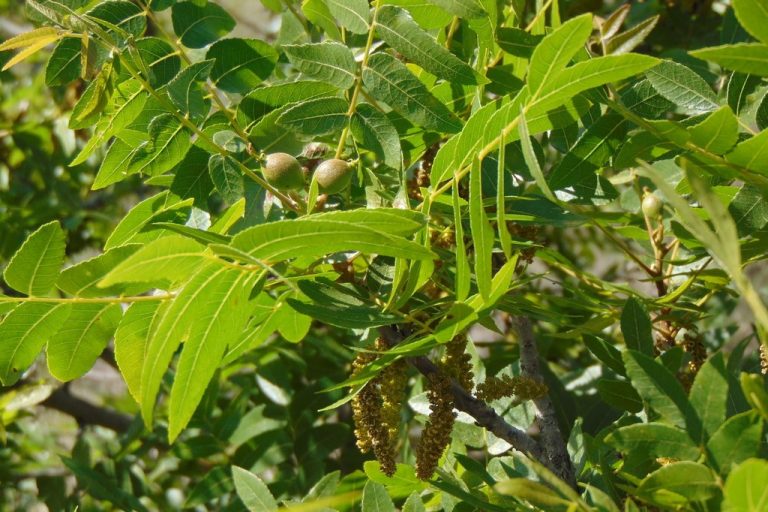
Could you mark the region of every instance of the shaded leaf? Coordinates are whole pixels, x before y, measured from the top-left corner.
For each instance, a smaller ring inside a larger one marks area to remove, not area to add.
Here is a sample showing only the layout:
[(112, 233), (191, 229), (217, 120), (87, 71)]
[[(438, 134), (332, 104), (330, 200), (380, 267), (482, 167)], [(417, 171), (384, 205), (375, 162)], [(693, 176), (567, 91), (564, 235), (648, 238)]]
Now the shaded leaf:
[(684, 65), (670, 61), (666, 61), (647, 71), (646, 75), (653, 86), (662, 96), (680, 107), (688, 114), (693, 115), (712, 111), (719, 107), (716, 95), (705, 81), (696, 73)]
[(232, 204), (244, 196), (244, 186), (241, 172), (232, 158), (227, 155), (216, 154), (211, 156), (208, 165), (210, 175), (212, 181), (226, 203)]
[(278, 59), (278, 52), (265, 42), (255, 39), (241, 39), (233, 38), (219, 41), (213, 44), (206, 53), (206, 59), (215, 59), (216, 61), (211, 72), (211, 78), (217, 86), (229, 92), (244, 93), (249, 91), (271, 75)]
[(229, 33), (235, 26), (235, 20), (220, 6), (212, 2), (201, 3), (190, 1), (175, 2), (172, 8), (172, 22), (174, 31), (183, 45), (189, 48), (203, 48)]
[(347, 123), (347, 112), (350, 106), (344, 98), (317, 98), (298, 103), (284, 110), (277, 119), (277, 123), (298, 133), (306, 135), (320, 135), (340, 131)]
[(321, 43), (296, 45), (283, 45), (282, 48), (290, 61), (301, 72), (314, 79), (329, 83), (341, 89), (348, 89), (354, 85), (357, 71), (357, 65), (351, 50), (344, 45), (334, 41), (325, 41)]

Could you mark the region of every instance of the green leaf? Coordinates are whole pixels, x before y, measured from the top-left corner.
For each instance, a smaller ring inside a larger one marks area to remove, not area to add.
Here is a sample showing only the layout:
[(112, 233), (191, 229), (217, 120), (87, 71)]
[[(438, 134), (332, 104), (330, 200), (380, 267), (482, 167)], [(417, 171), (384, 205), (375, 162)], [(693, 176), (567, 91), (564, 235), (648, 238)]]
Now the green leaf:
[(568, 63), (586, 43), (592, 30), (592, 15), (588, 13), (569, 20), (544, 38), (533, 51), (528, 71), (527, 81), (529, 89), (534, 95), (541, 90), (565, 68)]
[(752, 458), (745, 461), (731, 472), (725, 484), (724, 493), (725, 497), (724, 510), (731, 512), (762, 512), (768, 505), (768, 461), (762, 459)]
[(525, 115), (523, 110), (521, 110), (519, 120), (518, 129), (524, 160), (529, 171), (543, 195), (549, 200), (556, 204), (558, 201), (552, 192), (547, 183), (542, 171), (530, 140), (530, 135)]
[(306, 336), (312, 324), (312, 317), (300, 313), (293, 308), (286, 302), (280, 305), (276, 314), (277, 318), (276, 321), (279, 334), (288, 341), (295, 343), (301, 342)]
[(204, 254), (205, 246), (187, 237), (176, 235), (169, 235), (145, 245), (118, 264), (98, 283), (101, 288), (124, 282), (177, 283), (185, 280), (206, 261)]
[(636, 491), (640, 498), (653, 504), (664, 507), (681, 507), (693, 502), (705, 501), (717, 495), (720, 491), (714, 475), (710, 469), (699, 463), (685, 461), (666, 465), (647, 476), (642, 480)]
[(211, 193), (214, 187), (208, 169), (208, 163), (210, 156), (208, 152), (198, 146), (193, 145), (187, 153), (184, 159), (176, 167), (172, 172), (174, 175), (173, 181), (170, 186), (170, 191), (181, 198), (192, 198), (195, 205), (199, 208), (203, 208), (207, 206), (207, 200)]
[(244, 187), (242, 175), (234, 160), (228, 155), (215, 154), (211, 156), (208, 165), (209, 171), (212, 181), (226, 203), (232, 204), (244, 196)]
[(488, 16), (488, 14), (477, 0), (426, 0), (430, 3), (438, 6), (447, 12), (459, 17), (470, 19), (480, 18)]
[[(57, 288), (70, 295), (77, 297), (102, 297), (110, 295), (128, 295), (132, 293), (131, 287), (119, 286), (114, 286), (107, 288), (98, 287), (97, 284), (111, 271), (119, 264), (139, 249), (138, 243), (114, 248), (98, 256), (78, 263), (63, 270), (56, 283)], [(139, 288), (138, 292), (146, 290)]]
[(318, 278), (314, 281), (303, 280), (298, 283), (299, 288), (310, 300), (306, 302), (291, 298), (287, 298), (287, 303), (298, 312), (337, 327), (353, 329), (362, 329), (397, 323), (400, 319), (398, 316), (382, 312), (380, 308), (371, 305), (370, 299), (350, 285), (333, 282), (323, 278)]
[(620, 144), (624, 142), (628, 126), (618, 114), (609, 112), (601, 117), (586, 130), (559, 163), (550, 172), (547, 180), (552, 190), (559, 190), (573, 186), (577, 195), (581, 188), (577, 185), (594, 182), (597, 171), (604, 166), (609, 159), (617, 153)]
[(45, 70), (45, 79), (46, 85), (51, 86), (66, 85), (80, 77), (81, 73), (81, 64), (82, 40), (78, 37), (65, 37), (59, 41), (51, 54)]
[[(627, 78), (647, 70), (658, 63), (658, 59), (644, 55), (631, 53), (622, 55), (612, 55), (595, 58), (572, 65), (560, 73), (553, 79), (544, 83), (530, 111), (529, 118), (529, 125), (534, 126), (534, 118), (562, 105), (577, 94), (592, 88)], [(535, 132), (531, 127), (531, 134)]]
[(714, 468), (718, 470), (724, 476), (730, 472), (733, 466), (739, 464), (760, 451), (763, 426), (762, 420), (754, 411), (748, 411), (731, 417), (721, 425), (719, 429), (713, 433), (706, 446), (708, 457)]
[(427, 89), (406, 67), (403, 63), (386, 53), (375, 53), (368, 61), (367, 66), (363, 70), (363, 80), (370, 93), (376, 98), (386, 103), (396, 111), (417, 125), (446, 132), (458, 132), (461, 128), (461, 123), (455, 115), (449, 111), (445, 105), (431, 94)]
[(166, 191), (151, 197), (134, 206), (115, 228), (105, 243), (104, 250), (130, 243), (148, 242), (161, 237), (163, 231), (157, 230), (153, 233), (147, 232), (142, 232), (144, 228), (154, 222), (171, 221), (179, 221), (184, 222), (188, 216), (191, 200), (180, 201), (177, 197), (171, 195)]
[(140, 147), (132, 157), (126, 171), (128, 175), (140, 173), (152, 176), (156, 176), (169, 170), (183, 160), (191, 145), (191, 139), (190, 132), (186, 129), (175, 115), (168, 113), (155, 118), (149, 126), (149, 141)]
[(625, 304), (621, 316), (621, 329), (627, 347), (649, 356), (653, 355), (654, 346), (651, 321), (647, 312), (640, 302), (633, 297), (630, 297)]
[(120, 304), (78, 303), (74, 303), (71, 307), (71, 311), (66, 321), (61, 328), (48, 342), (46, 353), (50, 374), (62, 381), (68, 381), (80, 377), (89, 371), (112, 337), (122, 315)]
[[(228, 269), (217, 275), (215, 281), (208, 286), (206, 295), (200, 297), (198, 303), (194, 309), (194, 318), (188, 315), (182, 315), (181, 322), (186, 322), (188, 330), (185, 337), (185, 342), (178, 361), (168, 406), (168, 432), (169, 442), (173, 442), (190, 420), (204, 393), (219, 366), (228, 345), (237, 341), (248, 319), (251, 307), (248, 299), (259, 273)], [(163, 332), (161, 323), (157, 332)]]
[(736, 17), (741, 25), (752, 35), (761, 42), (768, 44), (768, 6), (763, 0), (733, 0), (732, 4)]
[[(116, 84), (113, 92), (100, 120), (94, 129), (94, 133), (80, 152), (69, 165), (74, 167), (87, 160), (94, 150), (103, 144), (110, 138), (132, 123), (141, 113), (148, 99), (148, 95), (138, 80), (133, 79)], [(101, 168), (111, 170), (100, 171), (92, 187), (93, 191), (111, 183), (107, 177), (112, 175), (125, 176), (122, 172), (127, 165), (124, 161), (120, 164), (102, 164)]]
[(700, 59), (712, 61), (725, 68), (738, 72), (760, 76), (768, 76), (768, 45), (764, 44), (750, 43), (741, 43), (737, 44), (706, 48), (689, 52), (691, 55)]
[(188, 114), (193, 121), (200, 121), (206, 117), (210, 109), (210, 100), (206, 97), (206, 93), (198, 82), (206, 82), (214, 63), (214, 60), (205, 60), (190, 65), (181, 71), (174, 79), (170, 81), (167, 87), (168, 97), (177, 108), (184, 114)]
[(141, 503), (137, 497), (127, 492), (118, 486), (116, 481), (112, 479), (104, 473), (93, 469), (87, 465), (64, 456), (59, 456), (62, 462), (76, 477), (78, 481), (78, 485), (83, 488), (87, 488), (89, 494), (98, 499), (107, 501), (115, 505), (118, 509), (129, 510), (135, 510), (139, 512), (147, 512), (146, 507)]
[(96, 190), (101, 189), (127, 178), (128, 165), (137, 153), (139, 152), (140, 148), (134, 148), (117, 138), (113, 142), (110, 146), (102, 162), (92, 186), (92, 190)]
[(385, 488), (382, 484), (374, 482), (369, 480), (365, 485), (362, 495), (361, 512), (395, 512), (395, 507)]
[(336, 22), (324, 0), (303, 0), (301, 4), (302, 11), (308, 20), (314, 25), (320, 28), (325, 34), (327, 38), (335, 40), (341, 40), (342, 38), (340, 31), (341, 27), (337, 26)]
[(434, 254), (420, 244), (401, 238), (417, 232), (423, 226), (411, 212), (395, 209), (375, 209), (343, 211), (314, 215), (297, 219), (277, 221), (252, 227), (237, 234), (230, 244), (256, 258), (270, 262), (299, 257), (319, 257), (335, 252), (358, 250), (369, 254), (373, 253), (397, 257), (417, 259), (432, 259)]
[(768, 201), (758, 188), (745, 184), (738, 191), (728, 206), (728, 210), (733, 218), (740, 236), (746, 236), (761, 230), (768, 224)]
[[(166, 84), (179, 72), (181, 65), (181, 60), (175, 49), (165, 40), (155, 37), (147, 37), (135, 40), (134, 44), (136, 51), (122, 57), (131, 61), (133, 66), (141, 70), (148, 69), (147, 77), (151, 86), (157, 89)], [(140, 64), (134, 61), (134, 56), (139, 56), (141, 60)], [(124, 76), (128, 77), (131, 75), (124, 71)]]
[(238, 497), (251, 512), (270, 512), (277, 511), (278, 505), (268, 488), (256, 475), (240, 467), (232, 466), (232, 475)]
[(470, 84), (476, 84), (477, 80), (471, 67), (451, 53), (426, 32), (419, 27), (405, 10), (395, 6), (385, 5), (379, 9), (376, 20), (376, 30), (380, 37), (390, 46), (410, 60), (417, 64), (427, 71), (437, 76), (453, 83)]
[(356, 106), (355, 112), (350, 121), (350, 129), (355, 139), (362, 147), (373, 151), (386, 166), (399, 170), (402, 166), (402, 154), (399, 135), (396, 129), (387, 116), (368, 103), (361, 103)]
[(671, 61), (663, 61), (662, 63), (646, 72), (647, 78), (660, 95), (682, 108), (685, 113), (694, 115), (712, 111), (719, 107), (716, 96), (705, 80), (689, 68), (681, 64)]
[(58, 39), (62, 34), (59, 29), (52, 27), (41, 27), (12, 37), (0, 43), (0, 51), (7, 51), (20, 48), (27, 47), (44, 43), (42, 46), (45, 46)]
[(492, 255), (494, 240), (494, 231), (489, 221), (483, 205), (481, 167), (479, 159), (474, 159), (469, 178), (469, 212), (470, 228), (474, 250), (474, 267), (479, 293), (486, 300), (491, 296), (492, 269)]
[(735, 145), (738, 139), (738, 120), (731, 110), (729, 106), (723, 106), (708, 116), (705, 120), (698, 124), (687, 129), (691, 135), (691, 142), (713, 153), (721, 155), (725, 153)]
[(219, 41), (213, 44), (206, 53), (206, 59), (217, 59), (210, 74), (213, 81), (218, 87), (229, 92), (242, 93), (248, 92), (271, 75), (278, 60), (278, 52), (265, 42), (255, 39), (242, 39), (232, 38)]
[(334, 41), (325, 41), (321, 43), (296, 45), (283, 45), (282, 48), (291, 63), (301, 72), (314, 79), (331, 84), (341, 89), (348, 89), (354, 85), (357, 71), (357, 65), (351, 50), (344, 45)]
[(368, 32), (369, 28), (369, 8), (367, 0), (325, 0), (330, 12), (343, 27), (356, 34), (364, 34)]
[(299, 81), (262, 86), (255, 89), (242, 98), (238, 106), (238, 116), (244, 116), (249, 122), (259, 119), (280, 107), (294, 103), (323, 96), (334, 96), (337, 92), (337, 88), (333, 85), (315, 81)]
[(408, 498), (405, 502), (403, 506), (402, 512), (426, 512), (426, 509), (418, 492), (414, 492), (410, 494)]
[(633, 350), (627, 350), (623, 355), (626, 371), (634, 387), (645, 402), (664, 419), (673, 425), (687, 429), (693, 439), (701, 439), (701, 422), (692, 407), (680, 383), (668, 369), (648, 356)]
[(625, 371), (620, 351), (603, 339), (595, 336), (585, 335), (583, 339), (585, 345), (594, 356), (609, 368), (620, 375), (625, 376)]
[(21, 304), (5, 316), (0, 323), (0, 384), (7, 386), (14, 384), (22, 374), (37, 358), (46, 342), (64, 325), (70, 313), (70, 305), (32, 302), (27, 302)]
[(761, 99), (757, 109), (755, 112), (755, 120), (757, 125), (760, 130), (765, 130), (768, 126), (768, 94)]
[[(762, 80), (758, 77), (753, 75), (735, 72), (729, 78), (726, 91), (728, 104), (736, 115), (741, 114), (747, 105), (749, 95), (753, 93)], [(759, 128), (764, 130), (765, 126), (760, 126), (759, 115), (757, 121)]]
[(697, 461), (701, 454), (701, 450), (697, 445), (683, 429), (660, 423), (642, 423), (621, 427), (610, 434), (604, 441), (624, 454), (633, 453), (644, 458), (654, 458), (663, 457), (681, 460)]
[(658, 14), (641, 22), (626, 31), (612, 37), (605, 42), (606, 53), (611, 54), (622, 54), (630, 52), (644, 42), (646, 38), (655, 27), (659, 19)]
[(614, 379), (602, 378), (597, 382), (597, 390), (601, 398), (609, 405), (620, 411), (627, 411), (633, 413), (637, 413), (643, 410), (643, 404), (642, 400), (630, 383), (626, 381)]
[(52, 221), (43, 225), (30, 235), (12, 257), (5, 269), (3, 275), (5, 282), (12, 288), (29, 296), (44, 296), (52, 289), (58, 279), (65, 254), (65, 233), (61, 228), (58, 221)]
[(141, 375), (150, 328), (154, 317), (159, 314), (161, 304), (168, 304), (158, 301), (151, 302), (138, 302), (131, 304), (124, 314), (117, 328), (114, 336), (115, 358), (121, 374), (126, 383), (129, 392), (136, 402), (140, 401)]
[(535, 49), (542, 42), (543, 36), (533, 35), (525, 29), (509, 27), (500, 27), (496, 33), (496, 41), (501, 49), (513, 56), (530, 59)]
[(724, 358), (722, 352), (719, 352), (707, 360), (698, 373), (690, 391), (689, 397), (691, 404), (702, 421), (702, 438), (695, 441), (702, 442), (713, 434), (723, 423), (726, 417), (726, 405), (728, 394), (728, 381)]
[(764, 175), (768, 175), (768, 128), (751, 137), (739, 143), (732, 151), (725, 155), (726, 160), (730, 162), (741, 166)]
[[(124, 43), (126, 36), (133, 36), (135, 39), (141, 37), (146, 29), (146, 18), (145, 14), (140, 7), (132, 2), (125, 0), (115, 0), (107, 2), (103, 2), (97, 5), (87, 13), (88, 17), (95, 20), (101, 25), (106, 28), (109, 33), (113, 34), (115, 41)], [(100, 20), (107, 23), (99, 23)]]
[(466, 300), (469, 294), (471, 285), (471, 274), (468, 257), (465, 245), (465, 241), (463, 223), (458, 185), (454, 183), (452, 194), (452, 200), (454, 219), (456, 246), (456, 258), (455, 287), (456, 301), (462, 301)]
[(189, 48), (203, 48), (229, 33), (235, 26), (235, 20), (220, 6), (212, 2), (206, 2), (202, 4), (192, 1), (176, 2), (172, 7), (172, 22), (174, 31), (183, 45)]
[(346, 126), (349, 105), (345, 99), (339, 98), (317, 98), (298, 103), (285, 110), (277, 119), (278, 124), (304, 135), (321, 135), (339, 131)]

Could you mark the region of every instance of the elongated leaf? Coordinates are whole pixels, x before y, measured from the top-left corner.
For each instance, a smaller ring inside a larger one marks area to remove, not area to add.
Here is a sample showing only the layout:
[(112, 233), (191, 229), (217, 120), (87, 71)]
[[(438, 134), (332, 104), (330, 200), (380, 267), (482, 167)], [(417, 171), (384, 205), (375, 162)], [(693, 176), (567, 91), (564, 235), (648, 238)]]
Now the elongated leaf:
[(352, 51), (344, 45), (334, 41), (326, 41), (321, 43), (296, 45), (283, 45), (282, 48), (293, 65), (303, 73), (314, 79), (329, 83), (341, 89), (347, 89), (354, 85), (357, 69)]
[(191, 199), (180, 201), (178, 197), (171, 195), (166, 191), (146, 199), (133, 207), (115, 228), (105, 243), (104, 250), (129, 243), (145, 241), (150, 241), (150, 236), (142, 237), (141, 232), (147, 225), (153, 222), (171, 221), (186, 220), (192, 201)]
[(755, 187), (747, 185), (743, 185), (736, 194), (731, 202), (728, 206), (728, 210), (733, 218), (740, 236), (745, 236), (759, 231), (765, 227), (768, 223), (768, 199)]
[(169, 421), (168, 434), (170, 443), (174, 440), (190, 420), (220, 362), (224, 355), (227, 345), (237, 341), (249, 317), (250, 306), (248, 299), (258, 274), (230, 269), (218, 275), (205, 297), (201, 297), (200, 302), (196, 308), (194, 319), (187, 317), (181, 320), (191, 324), (177, 366), (169, 402)]
[(730, 152), (724, 156), (728, 161), (768, 176), (768, 128), (754, 136), (741, 142)]
[(633, 413), (637, 413), (643, 410), (643, 403), (641, 398), (629, 382), (615, 379), (601, 378), (597, 384), (597, 389), (600, 396), (607, 404), (620, 411), (625, 411)]
[[(147, 77), (151, 86), (157, 89), (166, 84), (179, 72), (181, 65), (181, 59), (175, 49), (166, 40), (155, 37), (144, 37), (135, 41), (134, 44), (136, 50), (123, 57), (131, 61), (132, 65), (141, 70), (147, 70)], [(123, 75), (126, 79), (131, 75), (124, 70)], [(140, 63), (135, 62), (133, 57), (138, 57), (142, 60)]]
[(318, 98), (302, 102), (288, 108), (277, 118), (277, 123), (298, 133), (306, 135), (320, 135), (340, 131), (347, 123), (347, 112), (349, 108), (347, 101), (341, 98)]
[(627, 132), (628, 124), (622, 120), (620, 115), (608, 112), (587, 129), (560, 162), (550, 172), (547, 178), (550, 187), (554, 190), (558, 190), (572, 186), (578, 194), (583, 187), (577, 185), (594, 182), (596, 173), (608, 160), (611, 156), (615, 155)]
[(367, 0), (325, 0), (331, 14), (336, 18), (340, 25), (354, 33), (361, 34), (367, 33), (369, 29), (369, 9)]
[(755, 114), (755, 120), (757, 125), (760, 130), (765, 130), (768, 126), (768, 100), (766, 96), (763, 96), (762, 101), (761, 99)]
[(484, 9), (478, 0), (426, 0), (430, 3), (439, 6), (447, 12), (460, 17), (470, 19), (481, 18), (489, 15)]
[(577, 63), (567, 68), (550, 81), (545, 82), (537, 99), (529, 115), (529, 124), (533, 127), (533, 118), (542, 111), (549, 111), (563, 104), (569, 99), (579, 93), (595, 87), (627, 78), (647, 70), (658, 63), (657, 59), (644, 55), (629, 53), (631, 54), (604, 56)]
[(21, 304), (5, 316), (0, 323), (0, 384), (7, 386), (14, 384), (28, 367), (35, 361), (48, 339), (56, 333), (66, 321), (70, 313), (70, 304), (57, 304), (28, 302)]
[(276, 511), (278, 507), (277, 503), (267, 487), (257, 476), (243, 468), (232, 466), (232, 475), (238, 497), (251, 512), (272, 512)]
[[(85, 161), (93, 152), (97, 148), (106, 142), (111, 137), (132, 123), (141, 113), (147, 101), (148, 95), (138, 80), (129, 80), (115, 85), (110, 101), (105, 108), (104, 115), (95, 128), (93, 134), (79, 154), (71, 161), (70, 166), (75, 166)], [(102, 166), (105, 170), (99, 173), (93, 186), (94, 190), (105, 186), (106, 181), (108, 185), (112, 176), (121, 176), (122, 166), (128, 167), (125, 163), (118, 165), (107, 165), (102, 162)]]
[(82, 41), (80, 38), (75, 38), (67, 37), (60, 40), (53, 51), (46, 67), (45, 74), (45, 84), (49, 86), (66, 85), (81, 76), (81, 63)]
[(651, 321), (647, 312), (640, 302), (631, 296), (626, 302), (621, 315), (621, 330), (625, 340), (626, 346), (649, 356), (653, 355), (654, 346)]
[(737, 44), (706, 48), (689, 52), (695, 57), (714, 62), (723, 67), (738, 72), (760, 76), (768, 76), (768, 44), (746, 43), (741, 43)]
[(702, 502), (714, 496), (720, 491), (712, 471), (703, 464), (687, 461), (670, 464), (662, 467), (649, 475), (642, 480), (636, 491), (640, 498), (658, 506), (673, 508), (682, 507), (692, 502)]
[(497, 39), (496, 41), (500, 48), (511, 55), (527, 59), (530, 59), (535, 49), (542, 41), (543, 37), (534, 35), (527, 31), (519, 28), (513, 28), (503, 27), (498, 29), (496, 35)]
[(386, 489), (382, 484), (369, 480), (363, 489), (361, 508), (361, 512), (395, 512), (395, 507)]
[(171, 235), (159, 239), (144, 246), (117, 265), (99, 282), (99, 286), (105, 287), (124, 282), (165, 282), (176, 283), (185, 280), (206, 261), (203, 253), (205, 246), (189, 238), (177, 235)]
[(98, 4), (87, 12), (88, 17), (101, 25), (106, 29), (108, 33), (113, 35), (115, 41), (124, 43), (126, 36), (133, 36), (135, 39), (141, 37), (146, 29), (146, 18), (145, 14), (137, 4), (126, 0), (115, 0), (108, 2), (103, 2)]
[(768, 44), (768, 6), (763, 0), (733, 0), (732, 4), (736, 17), (741, 25), (752, 35), (757, 39), (764, 43)]
[(129, 175), (140, 173), (155, 176), (166, 172), (182, 161), (191, 145), (190, 133), (173, 114), (164, 114), (154, 119), (149, 127), (150, 141), (144, 145), (133, 155), (126, 171)]
[[(372, 215), (369, 223), (364, 216), (353, 217), (325, 214), (291, 220), (279, 221), (252, 227), (241, 232), (232, 239), (232, 246), (245, 252), (256, 258), (272, 262), (295, 257), (318, 257), (335, 252), (355, 250), (389, 256), (416, 259), (431, 259), (434, 255), (420, 244), (401, 238), (402, 235), (411, 234), (418, 230), (413, 225), (405, 227), (406, 231), (402, 231), (392, 234)], [(391, 210), (393, 214), (403, 210)]]
[(528, 125), (523, 111), (521, 109), (520, 116), (520, 121), (518, 125), (519, 136), (521, 141), (521, 145), (525, 163), (530, 173), (534, 178), (536, 183), (544, 196), (552, 202), (557, 203), (557, 198), (555, 197), (546, 181), (532, 146), (528, 129)]
[(36, 53), (46, 46), (60, 39), (64, 33), (50, 27), (42, 27), (29, 32), (21, 34), (3, 42), (0, 46), (0, 51), (23, 48), (20, 52), (15, 55), (4, 64), (2, 71), (6, 70)]
[(54, 286), (59, 276), (65, 253), (65, 234), (56, 220), (42, 226), (32, 233), (12, 257), (4, 271), (3, 276), (7, 284), (16, 290), (30, 296), (41, 296), (47, 294)]
[(387, 116), (371, 105), (366, 103), (357, 104), (356, 111), (350, 121), (351, 131), (355, 139), (362, 147), (374, 151), (384, 164), (394, 169), (400, 169), (402, 165), (402, 154), (399, 135), (396, 129)]
[(128, 177), (128, 168), (131, 161), (138, 152), (140, 148), (134, 148), (119, 139), (115, 139), (109, 148), (102, 163), (92, 186), (93, 191), (103, 188), (120, 181)]
[(243, 116), (249, 121), (253, 121), (263, 117), (281, 106), (323, 96), (334, 96), (337, 92), (337, 88), (333, 85), (317, 81), (303, 80), (264, 86), (256, 88), (243, 98), (238, 105), (238, 115)]
[(206, 80), (214, 64), (214, 60), (207, 60), (195, 63), (182, 70), (174, 79), (170, 81), (167, 87), (168, 96), (173, 103), (182, 113), (187, 114), (194, 120), (199, 121), (206, 117), (210, 108), (210, 100), (206, 98), (205, 92), (199, 83)]
[(393, 48), (406, 57), (434, 75), (454, 83), (471, 84), (476, 84), (477, 80), (471, 67), (443, 47), (432, 37), (415, 23), (408, 12), (396, 6), (386, 5), (380, 8), (376, 20), (376, 30), (380, 37)]
[(46, 352), (49, 372), (56, 378), (62, 381), (68, 381), (79, 377), (89, 371), (112, 337), (122, 315), (120, 306), (116, 304), (76, 303), (71, 305), (71, 310), (66, 322), (56, 334), (49, 340)]
[(543, 39), (533, 52), (528, 72), (527, 85), (534, 95), (563, 70), (576, 53), (585, 45), (592, 29), (592, 14), (584, 14), (568, 21)]
[(115, 353), (115, 359), (131, 396), (138, 402), (140, 401), (141, 375), (151, 323), (161, 306), (160, 300), (152, 302), (135, 302), (126, 311), (117, 327), (114, 337)]
[[(131, 244), (114, 248), (98, 256), (81, 262), (63, 270), (56, 284), (57, 288), (75, 297), (103, 297), (107, 295), (123, 295), (133, 293), (131, 287), (121, 286), (115, 286), (107, 288), (101, 288), (96, 285), (102, 279), (121, 262), (130, 256), (141, 247), (137, 244)], [(140, 287), (137, 292), (144, 291)]]
[(670, 371), (650, 357), (633, 350), (627, 350), (623, 355), (626, 371), (634, 387), (646, 403), (667, 421), (676, 426), (687, 429), (693, 439), (700, 439), (702, 427), (700, 419), (692, 407), (680, 383)]
[(610, 38), (605, 44), (607, 53), (616, 55), (630, 52), (640, 45), (655, 27), (659, 19), (658, 15), (645, 20), (626, 31)]
[(235, 26), (235, 20), (220, 6), (212, 2), (199, 3), (191, 1), (175, 2), (172, 8), (172, 18), (173, 28), (181, 43), (190, 48), (203, 48), (229, 33)]
[(619, 428), (606, 438), (606, 442), (623, 453), (633, 452), (638, 455), (649, 458), (666, 457), (681, 460), (687, 460), (696, 461), (701, 455), (701, 450), (697, 445), (683, 429), (660, 423), (644, 423), (631, 425)]
[(230, 204), (234, 203), (244, 195), (244, 187), (242, 175), (239, 169), (231, 157), (217, 154), (211, 156), (208, 165), (209, 172), (214, 185), (221, 195), (225, 202)]
[(738, 139), (738, 120), (731, 110), (729, 106), (724, 106), (714, 112), (703, 121), (689, 129), (691, 136), (691, 141), (695, 144), (703, 148), (716, 154), (724, 154), (735, 145)]
[(665, 61), (650, 70), (645, 74), (653, 86), (662, 96), (680, 107), (687, 113), (692, 115), (713, 111), (719, 107), (716, 96), (704, 79), (685, 66), (671, 61)]
[(208, 169), (208, 163), (210, 156), (208, 152), (198, 146), (193, 145), (187, 153), (184, 159), (171, 171), (174, 175), (173, 181), (170, 186), (170, 191), (181, 198), (192, 198), (195, 205), (199, 208), (207, 206), (207, 200), (214, 188)]
[(723, 475), (727, 475), (732, 470), (733, 466), (737, 465), (758, 453), (760, 449), (763, 427), (763, 423), (759, 415), (752, 410), (733, 416), (720, 425), (719, 429), (713, 432), (706, 446), (709, 459), (714, 467)]
[(386, 53), (376, 53), (368, 60), (368, 66), (363, 69), (363, 79), (366, 86), (374, 97), (388, 104), (396, 111), (417, 125), (448, 132), (458, 132), (461, 128), (461, 123), (456, 116), (447, 109), (445, 105), (432, 95), (420, 81), (398, 60)]
[(271, 75), (278, 59), (278, 52), (265, 42), (254, 39), (237, 39), (233, 38), (219, 41), (213, 44), (206, 54), (206, 59), (217, 59), (210, 74), (213, 81), (218, 87), (230, 92), (244, 93), (249, 91)]
[(303, 0), (301, 4), (302, 11), (308, 20), (313, 24), (319, 27), (329, 39), (338, 40), (342, 40), (340, 28), (337, 24), (324, 0)]
[(702, 442), (716, 431), (724, 423), (726, 416), (726, 409), (728, 394), (728, 378), (722, 351), (709, 358), (699, 371), (691, 388), (689, 397), (691, 404), (702, 420), (702, 438), (696, 441)]
[(483, 205), (481, 167), (479, 160), (475, 160), (470, 171), (469, 211), (470, 225), (474, 251), (474, 268), (479, 292), (483, 298), (487, 300), (491, 293), (492, 267), (492, 254), (494, 239), (494, 232), (489, 222)]

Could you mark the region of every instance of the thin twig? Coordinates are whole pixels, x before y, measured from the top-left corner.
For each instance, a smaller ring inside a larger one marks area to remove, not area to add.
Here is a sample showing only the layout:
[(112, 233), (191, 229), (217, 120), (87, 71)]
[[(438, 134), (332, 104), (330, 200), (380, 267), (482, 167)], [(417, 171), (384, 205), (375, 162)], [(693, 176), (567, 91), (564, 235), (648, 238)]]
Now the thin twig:
[[(477, 425), (482, 427), (509, 443), (515, 449), (541, 462), (546, 463), (544, 452), (534, 439), (523, 431), (509, 424), (491, 407), (485, 402), (472, 395), (454, 380), (452, 380), (452, 390), (454, 397), (456, 409), (466, 413), (474, 418)], [(422, 374), (426, 376), (439, 373), (438, 367), (424, 356), (406, 358), (408, 362)], [(402, 341), (403, 335), (394, 328), (386, 326), (379, 329), (380, 334), (389, 346), (393, 346)]]

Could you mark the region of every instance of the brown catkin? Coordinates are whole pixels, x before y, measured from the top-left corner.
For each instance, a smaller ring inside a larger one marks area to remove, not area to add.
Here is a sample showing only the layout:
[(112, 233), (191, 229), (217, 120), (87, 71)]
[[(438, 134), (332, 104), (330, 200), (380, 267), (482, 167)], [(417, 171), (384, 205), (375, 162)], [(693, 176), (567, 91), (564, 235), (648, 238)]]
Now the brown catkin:
[[(378, 400), (375, 395), (374, 386), (369, 382), (366, 386), (361, 389), (351, 402), (357, 445), (361, 452), (364, 453), (371, 451), (373, 444), (370, 433), (369, 426), (378, 421), (379, 411)], [(362, 352), (358, 353), (352, 364), (352, 368), (351, 377), (355, 377), (370, 363), (376, 358), (375, 354)]]
[(515, 376), (503, 375), (500, 377), (490, 376), (482, 383), (478, 385), (476, 394), (479, 399), (486, 401), (491, 401), (506, 397), (514, 396), (520, 401), (536, 399), (546, 394), (548, 389), (545, 384), (527, 376)]
[(759, 348), (761, 372), (763, 375), (768, 374), (768, 351), (765, 346), (761, 343)]
[(471, 393), (474, 387), (474, 375), (471, 361), (471, 357), (466, 351), (468, 340), (466, 335), (462, 334), (453, 338), (450, 342), (446, 344), (442, 365), (446, 372), (462, 386), (466, 390)]
[[(394, 463), (397, 441), (399, 437), (401, 413), (402, 406), (406, 399), (406, 390), (408, 377), (407, 372), (407, 363), (403, 360), (398, 360), (383, 369), (375, 380), (378, 385), (381, 401), (380, 419), (383, 428), (386, 432), (387, 436), (388, 447), (382, 447), (381, 452), (385, 454), (381, 459), (377, 454), (382, 472), (389, 476), (393, 475), (396, 468)], [(380, 338), (376, 343), (377, 350), (384, 350), (388, 347)]]
[(701, 335), (695, 327), (692, 327), (687, 330), (683, 336), (683, 349), (690, 354), (691, 358), (688, 364), (688, 368), (690, 373), (695, 376), (706, 360), (707, 356), (706, 348), (704, 346)]
[(443, 373), (433, 373), (428, 376), (428, 397), (431, 407), (429, 418), (423, 430), (416, 454), (416, 475), (422, 480), (428, 480), (434, 474), (439, 460), (445, 448), (449, 445), (452, 430), (456, 415), (453, 411), (454, 399), (451, 387), (451, 378)]

